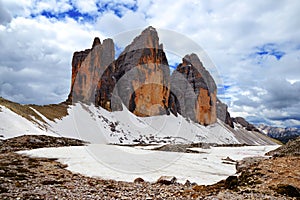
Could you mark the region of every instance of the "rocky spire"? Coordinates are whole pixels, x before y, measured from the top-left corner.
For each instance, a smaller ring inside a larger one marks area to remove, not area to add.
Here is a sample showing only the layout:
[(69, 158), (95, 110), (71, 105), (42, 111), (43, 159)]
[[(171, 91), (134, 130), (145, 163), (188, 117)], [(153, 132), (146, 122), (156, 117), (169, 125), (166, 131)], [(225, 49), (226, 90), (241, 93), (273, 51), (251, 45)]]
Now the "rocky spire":
[(215, 123), (217, 118), (216, 113), (216, 100), (217, 88), (215, 83), (212, 77), (209, 73), (203, 66), (203, 65), (196, 54), (186, 55), (182, 60), (182, 63), (178, 65), (176, 69), (173, 73), (171, 77), (171, 87), (172, 95), (171, 97), (172, 101), (170, 102), (172, 114), (178, 112), (185, 117), (204, 125)]
[(75, 102), (79, 101), (86, 102), (90, 103), (90, 102), (94, 103), (95, 93), (98, 81), (101, 77), (103, 72), (107, 67), (110, 64), (114, 61), (115, 53), (113, 39), (105, 39), (101, 45), (100, 39), (97, 37), (93, 40), (92, 48), (84, 51), (79, 52), (75, 52), (73, 56), (72, 67), (72, 76), (71, 89), (67, 102)]
[(121, 106), (122, 102), (130, 111), (139, 116), (150, 116), (163, 114), (167, 112), (169, 94), (170, 78), (170, 73), (168, 63), (164, 51), (160, 49), (159, 40), (156, 30), (152, 27), (147, 27), (140, 35), (135, 38), (131, 44), (127, 46), (115, 62), (109, 67), (105, 73), (105, 79), (99, 81), (97, 91), (96, 105), (99, 105), (109, 110), (119, 110)]
[(100, 38), (95, 38), (91, 49), (74, 53), (72, 65), (72, 81), (71, 92), (69, 96), (70, 101), (74, 101), (91, 102), (110, 111), (114, 111), (121, 110), (124, 104), (132, 113), (138, 116), (150, 116), (166, 114), (170, 111), (176, 115), (178, 113), (194, 121), (204, 125), (215, 123), (217, 118), (216, 107), (216, 99), (217, 90), (216, 85), (212, 77), (204, 67), (196, 54), (186, 55), (171, 76), (167, 59), (162, 44), (159, 44), (159, 38), (156, 30), (150, 26), (141, 32), (124, 50), (115, 61), (114, 44), (111, 39), (105, 39), (101, 45)]
[(133, 40), (131, 44), (126, 47), (122, 54), (127, 52), (139, 50), (137, 49), (143, 49), (147, 48), (152, 49), (158, 49), (160, 48), (159, 43), (159, 38), (156, 29), (151, 26), (149, 26), (149, 27), (142, 31), (142, 33)]
[(97, 37), (95, 37), (92, 45), (92, 50), (95, 46), (100, 45), (101, 45), (101, 42), (99, 38)]
[(234, 128), (233, 119), (231, 117), (229, 112), (228, 111), (228, 106), (220, 100), (217, 97), (217, 118), (219, 119), (231, 127)]

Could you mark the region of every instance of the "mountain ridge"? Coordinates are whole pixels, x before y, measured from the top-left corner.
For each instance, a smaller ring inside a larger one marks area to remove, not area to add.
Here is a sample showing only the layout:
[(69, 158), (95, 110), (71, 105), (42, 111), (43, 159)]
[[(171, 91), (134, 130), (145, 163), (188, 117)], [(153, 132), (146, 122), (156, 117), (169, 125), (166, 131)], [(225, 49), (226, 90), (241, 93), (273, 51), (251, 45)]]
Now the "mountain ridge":
[[(144, 30), (124, 49), (117, 59), (113, 60), (105, 66), (94, 60), (86, 58), (79, 67), (72, 64), (72, 84), (75, 89), (70, 91), (69, 100), (75, 102), (89, 100), (97, 106), (100, 106), (110, 111), (117, 111), (122, 110), (122, 103), (126, 106), (128, 110), (138, 116), (151, 116), (167, 114), (171, 112), (176, 115), (178, 111), (179, 114), (203, 125), (209, 125), (215, 123), (217, 119), (216, 102), (217, 87), (211, 75), (206, 69), (196, 54), (188, 54), (182, 58), (182, 62), (177, 67), (170, 76), (169, 64), (165, 53), (163, 49), (163, 45), (159, 43), (159, 38), (156, 29), (150, 26)], [(89, 54), (101, 55), (113, 50), (104, 48), (98, 49), (96, 47), (91, 49)], [(83, 93), (87, 90), (95, 93), (95, 101), (91, 100), (94, 96)], [(98, 82), (96, 92), (95, 89), (95, 82)], [(90, 66), (89, 70), (85, 70), (86, 66)], [(74, 54), (73, 59), (76, 59), (77, 54)], [(113, 45), (112, 39), (107, 39), (103, 41), (110, 40)], [(75, 75), (78, 78), (74, 80)], [(104, 60), (101, 56), (99, 59)], [(78, 72), (78, 68), (82, 73)]]
[(298, 128), (288, 127), (282, 128), (284, 127), (275, 127), (261, 124), (256, 127), (263, 133), (270, 137), (278, 140), (285, 144), (291, 140), (293, 140), (300, 136), (300, 129)]
[[(156, 30), (152, 27), (148, 27), (126, 47), (119, 57), (115, 59), (114, 43), (112, 39), (106, 39), (101, 43), (100, 39), (96, 37), (93, 42), (92, 48), (73, 53), (71, 85), (70, 94), (65, 102), (55, 105), (42, 106), (17, 104), (3, 99), (0, 103), (0, 117), (3, 122), (0, 132), (5, 137), (11, 137), (22, 134), (48, 134), (54, 136), (68, 136), (94, 142), (122, 144), (143, 143), (147, 144), (154, 143), (190, 143), (197, 142), (227, 144), (246, 144), (250, 145), (269, 144), (277, 144), (273, 140), (260, 133), (247, 128), (231, 118), (226, 105), (217, 98), (217, 87), (212, 77), (196, 54), (187, 54), (171, 75), (168, 62)], [(16, 122), (23, 125), (16, 125)]]

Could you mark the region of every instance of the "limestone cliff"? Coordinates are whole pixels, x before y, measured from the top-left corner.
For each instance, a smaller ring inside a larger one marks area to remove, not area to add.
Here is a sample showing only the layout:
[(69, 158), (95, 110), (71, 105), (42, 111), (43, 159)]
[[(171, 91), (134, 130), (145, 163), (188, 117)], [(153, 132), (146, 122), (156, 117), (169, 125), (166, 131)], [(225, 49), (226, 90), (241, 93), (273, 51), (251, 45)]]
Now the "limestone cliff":
[(212, 77), (209, 73), (203, 66), (203, 65), (196, 54), (190, 54), (192, 55), (187, 55), (182, 59), (182, 63), (178, 65), (176, 69), (173, 73), (171, 77), (171, 90), (172, 92), (171, 99), (173, 99), (170, 103), (170, 108), (173, 114), (177, 112), (186, 117), (203, 125), (208, 125), (216, 122), (217, 118), (216, 111), (216, 100), (217, 90), (216, 85)]
[(78, 101), (90, 103), (94, 103), (96, 89), (98, 82), (101, 78), (103, 73), (109, 64), (111, 64), (114, 60), (115, 55), (114, 44), (112, 39), (105, 39), (102, 45), (99, 38), (95, 38), (92, 47), (92, 49), (88, 49), (84, 51), (80, 52), (75, 52), (73, 56), (72, 67), (72, 76), (71, 91), (68, 98), (69, 102), (76, 102)]
[(217, 87), (212, 77), (195, 54), (186, 55), (171, 76), (167, 59), (162, 44), (159, 44), (159, 38), (156, 30), (151, 26), (146, 29), (129, 44), (115, 61), (114, 42), (110, 39), (104, 40), (102, 45), (99, 38), (95, 38), (91, 49), (74, 53), (72, 64), (72, 77), (71, 90), (68, 101), (73, 102), (81, 101), (82, 102), (95, 103), (96, 106), (100, 106), (110, 111), (115, 111), (122, 110), (123, 104), (133, 113), (138, 116), (150, 116), (166, 114), (170, 111), (175, 115), (179, 114), (203, 125), (208, 125), (216, 122), (217, 116), (216, 101)]
[(67, 102), (72, 103), (72, 97), (73, 89), (75, 81), (78, 71), (80, 68), (81, 64), (87, 56), (90, 53), (91, 49), (86, 49), (86, 50), (78, 52), (74, 52), (72, 60), (72, 72), (71, 83), (71, 87), (70, 92), (68, 96)]
[(217, 97), (217, 118), (219, 119), (231, 127), (234, 128), (233, 119), (231, 117), (229, 112), (228, 111), (228, 107), (225, 103), (221, 102)]
[(133, 41), (130, 45), (128, 45), (115, 62), (111, 64), (103, 74), (103, 78), (99, 80), (98, 84), (95, 104), (103, 107), (109, 110), (121, 110), (121, 102), (132, 112), (138, 116), (147, 116), (160, 115), (166, 113), (168, 104), (170, 81), (170, 73), (167, 59), (161, 45), (159, 45), (159, 39), (156, 31), (153, 27), (148, 27), (137, 37)]

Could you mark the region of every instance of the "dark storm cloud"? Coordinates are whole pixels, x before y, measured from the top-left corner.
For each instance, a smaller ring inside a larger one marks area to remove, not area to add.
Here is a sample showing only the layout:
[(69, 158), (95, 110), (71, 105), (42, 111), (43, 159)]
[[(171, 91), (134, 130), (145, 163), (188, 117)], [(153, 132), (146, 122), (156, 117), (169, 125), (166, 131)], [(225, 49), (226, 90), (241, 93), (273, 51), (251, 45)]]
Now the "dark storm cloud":
[(269, 81), (265, 88), (268, 92), (268, 94), (264, 96), (263, 100), (268, 108), (273, 109), (282, 109), (292, 107), (299, 105), (300, 99), (300, 82), (296, 82), (292, 84), (289, 82), (285, 80), (281, 79), (274, 79)]

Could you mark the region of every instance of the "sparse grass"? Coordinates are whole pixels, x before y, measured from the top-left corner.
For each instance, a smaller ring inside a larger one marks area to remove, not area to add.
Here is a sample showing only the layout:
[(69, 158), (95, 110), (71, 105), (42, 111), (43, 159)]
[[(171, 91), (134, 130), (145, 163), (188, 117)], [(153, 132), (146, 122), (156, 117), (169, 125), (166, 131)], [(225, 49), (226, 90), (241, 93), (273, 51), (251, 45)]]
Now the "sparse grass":
[(67, 109), (68, 109), (68, 105), (63, 103), (59, 103), (61, 104), (54, 104), (39, 106), (41, 105), (28, 105), (33, 108), (39, 112), (43, 115), (48, 119), (52, 121), (54, 121), (56, 119), (60, 119), (67, 115), (68, 114)]
[(39, 124), (37, 120), (41, 121), (42, 122), (46, 123), (42, 118), (27, 105), (22, 105), (5, 99), (1, 97), (0, 98), (0, 105), (4, 106), (17, 114), (27, 119), (28, 120)]
[(283, 145), (284, 144), (280, 141), (274, 138), (269, 137), (269, 139), (273, 141), (274, 142), (279, 145)]
[(39, 122), (46, 123), (46, 121), (42, 119), (42, 117), (35, 112), (32, 108), (33, 108), (39, 112), (43, 115), (48, 119), (53, 121), (56, 119), (60, 119), (68, 114), (67, 110), (68, 106), (68, 105), (63, 103), (57, 104), (46, 105), (42, 106), (38, 105), (24, 105), (7, 100), (1, 97), (0, 98), (0, 105), (4, 106), (19, 115), (25, 118), (30, 121), (35, 123), (41, 126), (44, 126)]

